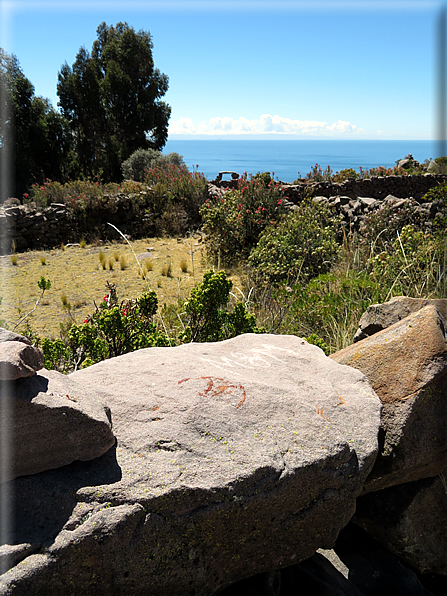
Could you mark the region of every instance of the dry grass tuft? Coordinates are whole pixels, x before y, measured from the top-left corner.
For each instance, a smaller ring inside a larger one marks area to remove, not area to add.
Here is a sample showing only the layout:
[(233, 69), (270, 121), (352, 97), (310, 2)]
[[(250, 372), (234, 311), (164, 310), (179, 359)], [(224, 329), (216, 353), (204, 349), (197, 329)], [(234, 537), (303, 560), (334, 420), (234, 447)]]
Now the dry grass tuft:
[(172, 278), (172, 265), (171, 261), (167, 264), (162, 266), (161, 272), (162, 276)]

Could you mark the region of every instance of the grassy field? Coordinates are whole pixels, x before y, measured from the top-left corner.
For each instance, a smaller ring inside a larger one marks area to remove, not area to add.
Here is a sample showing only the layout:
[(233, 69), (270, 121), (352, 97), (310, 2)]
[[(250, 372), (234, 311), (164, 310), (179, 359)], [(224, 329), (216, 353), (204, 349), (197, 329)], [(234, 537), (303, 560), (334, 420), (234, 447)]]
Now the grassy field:
[[(36, 282), (43, 276), (51, 281), (51, 287), (44, 295), (36, 310), (26, 319), (37, 334), (55, 339), (60, 336), (60, 322), (68, 321), (71, 316), (79, 324), (95, 309), (94, 302), (99, 305), (106, 292), (106, 281), (116, 284), (119, 299), (135, 298), (147, 289), (156, 290), (160, 307), (187, 298), (192, 287), (201, 282), (203, 273), (208, 267), (200, 234), (185, 238), (151, 238), (133, 241), (131, 246), (126, 242), (83, 247), (74, 245), (47, 251), (33, 251), (0, 257), (0, 274), (2, 303), (0, 307), (0, 319), (5, 320), (9, 330), (13, 328), (20, 318), (32, 309), (41, 293)], [(146, 270), (145, 262), (149, 265), (145, 280), (141, 274), (141, 266)], [(23, 332), (23, 323), (15, 332)], [(100, 259), (101, 252), (104, 268)]]

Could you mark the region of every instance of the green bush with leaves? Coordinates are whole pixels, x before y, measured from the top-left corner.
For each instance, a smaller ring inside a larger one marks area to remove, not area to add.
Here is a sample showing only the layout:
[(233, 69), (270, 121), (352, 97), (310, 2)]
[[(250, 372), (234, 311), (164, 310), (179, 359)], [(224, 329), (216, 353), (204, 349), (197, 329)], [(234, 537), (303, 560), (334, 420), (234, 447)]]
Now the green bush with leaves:
[[(447, 184), (441, 184), (429, 190), (422, 198), (422, 202), (432, 202), (435, 204), (438, 211), (432, 223), (432, 229), (435, 231), (445, 232), (447, 228)], [(447, 170), (447, 156), (446, 159), (446, 167)]]
[(44, 338), (42, 342), (46, 368), (57, 368), (65, 372), (72, 368), (77, 369), (113, 357), (146, 347), (170, 345), (170, 340), (165, 334), (159, 331), (153, 319), (158, 307), (158, 299), (156, 293), (152, 291), (144, 293), (135, 300), (124, 300), (119, 303), (115, 285), (107, 283), (108, 292), (94, 313), (87, 318), (82, 324), (73, 324), (67, 332), (67, 343), (65, 347), (61, 340), (52, 341)]
[(273, 181), (268, 173), (268, 178), (262, 174), (257, 174), (249, 179), (245, 176), (240, 179), (238, 189), (230, 190), (221, 197), (209, 198), (200, 210), (203, 223), (203, 230), (206, 235), (206, 244), (209, 255), (217, 262), (221, 261), (229, 264), (248, 257), (250, 251), (256, 244), (261, 233), (267, 225), (271, 224), (282, 214), (286, 213), (288, 209), (281, 185), (277, 182)]
[(261, 279), (270, 283), (288, 282), (290, 284), (297, 282), (306, 283), (318, 274), (328, 272), (339, 254), (339, 246), (336, 241), (339, 221), (324, 204), (318, 203), (309, 199), (305, 199), (300, 204), (297, 210), (269, 226), (263, 232), (256, 247), (252, 249), (248, 261), (251, 268), (257, 272)]
[(230, 291), (232, 287), (232, 281), (228, 280), (224, 271), (215, 272), (209, 271), (203, 275), (203, 282), (191, 290), (190, 297), (184, 305), (186, 324), (184, 331), (180, 335), (180, 342), (200, 342), (221, 341), (241, 334), (262, 332), (263, 330), (257, 328), (255, 316), (248, 313), (244, 305), (240, 302), (236, 304), (232, 313), (227, 308), (230, 298)]
[(441, 156), (434, 159), (435, 160), (430, 160), (428, 166), (428, 170), (430, 173), (443, 175), (447, 174), (447, 156)]
[(131, 179), (137, 181), (143, 181), (144, 177), (145, 171), (155, 166), (161, 155), (160, 151), (153, 149), (144, 149), (140, 148), (131, 154), (129, 158), (122, 163), (121, 168), (124, 179)]
[(416, 211), (412, 205), (407, 202), (398, 207), (391, 202), (381, 203), (379, 208), (364, 217), (360, 225), (359, 231), (360, 245), (362, 251), (366, 254), (375, 254), (382, 251), (392, 251), (394, 242), (398, 233), (406, 226), (411, 224), (417, 229), (423, 229), (425, 226), (425, 219), (420, 213)]

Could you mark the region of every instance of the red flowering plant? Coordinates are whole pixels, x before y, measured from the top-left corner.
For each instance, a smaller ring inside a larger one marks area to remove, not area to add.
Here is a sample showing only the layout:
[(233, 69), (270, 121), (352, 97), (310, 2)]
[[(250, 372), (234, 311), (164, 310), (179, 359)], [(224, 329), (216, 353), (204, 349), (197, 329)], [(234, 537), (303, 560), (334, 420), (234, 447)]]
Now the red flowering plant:
[(281, 184), (265, 174), (258, 173), (249, 177), (245, 173), (239, 180), (238, 189), (227, 190), (223, 196), (208, 198), (200, 210), (202, 218), (208, 252), (217, 262), (220, 258), (223, 262), (230, 263), (248, 256), (252, 247), (255, 246), (262, 231), (267, 225), (278, 219), (280, 215), (287, 212), (286, 199)]
[(153, 319), (158, 307), (158, 298), (154, 291), (145, 292), (134, 300), (118, 300), (116, 286), (107, 282), (107, 293), (95, 311), (81, 325), (73, 325), (68, 332), (68, 344), (73, 355), (73, 361), (77, 367), (95, 363), (107, 358), (116, 356), (146, 347), (171, 345), (169, 339), (165, 334), (158, 331)]
[(144, 181), (152, 188), (151, 211), (155, 213), (162, 214), (166, 212), (171, 205), (177, 206), (181, 206), (186, 213), (189, 220), (193, 223), (199, 223), (199, 210), (205, 199), (207, 181), (203, 174), (196, 171), (190, 172), (184, 164), (176, 165), (178, 164), (163, 163), (145, 171)]

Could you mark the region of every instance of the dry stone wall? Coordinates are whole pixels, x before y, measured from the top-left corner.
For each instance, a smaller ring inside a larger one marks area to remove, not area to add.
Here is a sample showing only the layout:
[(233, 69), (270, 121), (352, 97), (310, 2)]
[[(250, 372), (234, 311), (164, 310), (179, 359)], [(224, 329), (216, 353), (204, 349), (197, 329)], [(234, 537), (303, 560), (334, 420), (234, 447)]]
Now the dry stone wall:
[[(105, 240), (117, 238), (118, 234), (108, 223), (112, 223), (124, 233), (134, 238), (153, 235), (155, 230), (155, 220), (160, 215), (145, 213), (144, 201), (137, 203), (134, 195), (125, 195), (121, 194), (114, 197), (105, 196), (103, 203), (82, 212), (76, 212), (68, 205), (60, 203), (53, 203), (43, 210), (31, 205), (17, 205), (0, 209), (0, 254), (10, 253), (13, 240), (16, 251), (56, 247), (71, 242), (79, 242), (82, 237), (88, 240), (96, 237)], [(389, 196), (402, 199), (411, 198), (419, 203), (428, 190), (436, 186), (447, 182), (447, 176), (432, 174), (423, 175), (378, 177), (361, 180), (348, 180), (340, 184), (321, 182), (310, 185), (302, 183), (292, 185), (284, 184), (284, 194), (292, 204), (297, 204), (310, 191), (313, 196), (326, 199), (337, 208), (351, 228), (359, 225), (359, 217), (377, 207)], [(238, 180), (224, 181), (218, 182), (214, 181), (208, 185), (208, 196), (215, 196), (224, 193), (227, 188), (237, 187)], [(436, 215), (428, 203), (424, 208), (429, 219)]]
[(117, 238), (119, 234), (108, 223), (115, 225), (123, 233), (136, 237), (151, 236), (154, 231), (154, 221), (155, 215), (145, 213), (144, 207), (136, 207), (131, 196), (119, 195), (114, 198), (112, 210), (110, 197), (105, 197), (104, 205), (99, 204), (93, 209), (87, 209), (83, 212), (75, 212), (70, 206), (60, 203), (53, 203), (43, 209), (39, 209), (32, 205), (18, 205), (1, 209), (0, 214), (0, 254), (8, 254), (11, 250), (13, 241), (15, 250), (20, 251), (35, 249), (50, 248), (73, 242), (79, 242), (83, 237), (87, 240), (98, 238), (104, 240)]
[(284, 192), (292, 202), (299, 202), (305, 194), (310, 192), (311, 196), (320, 196), (324, 197), (343, 196), (353, 199), (360, 197), (366, 197), (381, 200), (390, 195), (400, 198), (407, 198), (411, 197), (416, 200), (420, 200), (430, 189), (447, 182), (447, 176), (426, 173), (422, 175), (388, 176), (382, 176), (363, 179), (350, 179), (341, 183), (327, 182), (326, 181), (309, 184), (304, 181), (294, 184), (283, 184)]
[(417, 200), (421, 199), (426, 192), (436, 186), (447, 182), (447, 176), (426, 173), (422, 175), (394, 176), (376, 177), (360, 180), (348, 180), (340, 184), (336, 184), (325, 182), (316, 183), (313, 189), (314, 195), (329, 197), (336, 195), (344, 195), (352, 198), (363, 197), (369, 197), (380, 200), (391, 194), (392, 195), (399, 198), (406, 198), (411, 197)]

